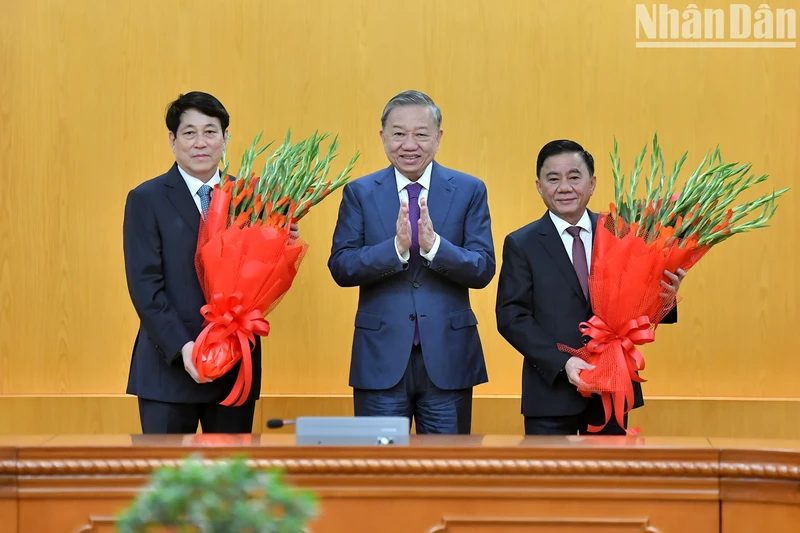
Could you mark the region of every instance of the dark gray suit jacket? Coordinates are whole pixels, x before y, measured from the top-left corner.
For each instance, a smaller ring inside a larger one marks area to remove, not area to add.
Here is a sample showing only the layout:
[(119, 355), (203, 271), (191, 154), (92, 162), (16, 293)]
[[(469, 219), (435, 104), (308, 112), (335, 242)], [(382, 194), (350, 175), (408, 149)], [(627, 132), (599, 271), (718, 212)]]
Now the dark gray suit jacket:
[[(179, 349), (188, 342), (195, 340), (202, 330), (203, 318), (199, 310), (206, 303), (195, 268), (195, 253), (197, 245), (200, 213), (177, 167), (174, 163), (169, 171), (136, 187), (127, 196), (123, 226), (123, 247), (128, 290), (141, 324), (133, 348), (128, 384), (126, 392), (141, 398), (166, 402), (195, 403), (222, 402), (231, 390), (238, 374), (240, 362), (224, 376), (210, 383), (198, 384), (185, 371)], [(260, 393), (261, 377), (260, 341), (256, 335), (256, 345), (252, 352), (253, 368), (253, 383), (248, 399), (257, 399)]]
[[(564, 416), (577, 414), (583, 411), (589, 401), (568, 380), (564, 366), (571, 356), (556, 347), (559, 343), (578, 349), (584, 344), (578, 324), (592, 317), (591, 303), (584, 296), (576, 274), (560, 236), (548, 213), (543, 217), (509, 234), (504, 241), (502, 266), (500, 271), (496, 305), (496, 314), (498, 329), (502, 336), (524, 356), (522, 379), (522, 414), (526, 416)], [(640, 383), (634, 382), (634, 408), (644, 405)], [(678, 321), (675, 307), (660, 323), (669, 323)], [(589, 212), (595, 238), (598, 217), (596, 213)]]

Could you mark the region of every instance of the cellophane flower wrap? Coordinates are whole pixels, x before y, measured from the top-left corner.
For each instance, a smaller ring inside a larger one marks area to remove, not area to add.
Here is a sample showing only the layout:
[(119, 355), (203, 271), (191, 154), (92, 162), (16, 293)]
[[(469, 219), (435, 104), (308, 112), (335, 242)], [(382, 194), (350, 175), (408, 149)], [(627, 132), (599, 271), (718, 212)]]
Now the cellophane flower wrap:
[[(645, 177), (645, 198), (636, 198), (636, 192), (647, 147), (637, 157), (628, 183), (621, 171), (616, 139), (611, 157), (616, 201), (611, 204), (609, 212), (599, 215), (593, 244), (589, 288), (593, 317), (578, 326), (584, 337), (584, 345), (578, 349), (559, 344), (560, 350), (583, 359), (596, 368), (581, 371), (580, 378), (584, 385), (577, 388), (584, 396), (601, 395), (606, 419), (601, 426), (589, 426), (588, 432), (599, 432), (608, 422), (613, 414), (618, 424), (630, 434), (640, 433), (639, 428), (628, 430), (623, 419), (634, 405), (633, 382), (644, 382), (637, 373), (645, 368), (645, 360), (636, 346), (654, 342), (657, 325), (678, 303), (678, 296), (663, 285), (672, 283), (663, 272), (689, 271), (714, 246), (737, 234), (765, 227), (777, 208), (775, 200), (789, 189), (782, 189), (732, 207), (739, 194), (767, 179), (767, 175), (756, 176), (749, 174), (752, 164), (723, 163), (719, 148), (704, 157), (680, 191), (675, 191), (676, 181), (687, 154), (676, 163), (668, 177), (662, 152), (656, 135), (653, 141), (650, 175)], [(748, 221), (742, 220), (757, 209), (761, 213)]]
[(243, 156), (239, 176), (228, 175), (227, 155), (223, 156), (224, 178), (214, 189), (207, 217), (200, 224), (195, 263), (199, 280), (207, 302), (200, 311), (204, 318), (204, 328), (195, 343), (192, 358), (201, 381), (218, 378), (226, 374), (241, 360), (236, 382), (222, 405), (239, 406), (247, 400), (252, 386), (252, 350), (256, 335), (267, 336), (271, 330), (266, 316), (276, 307), (292, 285), (308, 247), (307, 242), (291, 238), (290, 226), (308, 214), (309, 210), (332, 192), (345, 184), (358, 157), (358, 152), (336, 178), (329, 179), (331, 161), (336, 157), (338, 138), (333, 139), (326, 154), (320, 158), (320, 145), (330, 134), (314, 135), (293, 145), (290, 131), (283, 144), (268, 156), (260, 176), (253, 171), (255, 159), (272, 145), (258, 147), (262, 134), (258, 135)]

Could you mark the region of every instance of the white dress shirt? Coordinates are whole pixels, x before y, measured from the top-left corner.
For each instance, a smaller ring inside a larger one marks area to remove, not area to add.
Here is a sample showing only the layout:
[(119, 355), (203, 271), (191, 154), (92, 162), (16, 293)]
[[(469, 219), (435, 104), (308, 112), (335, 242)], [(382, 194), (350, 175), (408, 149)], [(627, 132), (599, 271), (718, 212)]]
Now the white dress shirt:
[(189, 190), (198, 209), (198, 213), (202, 213), (202, 209), (200, 197), (198, 194), (199, 189), (205, 184), (209, 185), (212, 188), (220, 182), (220, 173), (218, 168), (214, 176), (209, 181), (205, 183), (199, 179), (189, 174), (178, 164), (178, 169), (184, 180)]
[[(417, 181), (422, 187), (418, 201), (423, 198), (427, 199), (430, 187), (432, 166), (432, 162), (427, 166), (422, 175)], [(400, 200), (408, 202), (408, 191), (404, 188), (412, 182), (395, 168), (394, 170), (398, 193)], [(421, 247), (419, 251), (421, 256), (431, 262), (432, 262), (440, 244), (440, 238), (437, 232), (432, 248), (428, 253), (424, 253)], [(407, 263), (410, 258), (410, 251), (407, 250), (404, 254), (400, 253), (398, 248), (397, 237), (395, 237), (395, 245), (398, 256), (403, 263)]]
[[(587, 271), (591, 273), (592, 241), (592, 226), (588, 211), (584, 211), (584, 213), (576, 225), (581, 228), (580, 237), (585, 247), (587, 264)], [(549, 213), (550, 217), (554, 224), (562, 240), (570, 260), (574, 264), (572, 256), (572, 250), (573, 238), (566, 230), (573, 226), (550, 211)]]

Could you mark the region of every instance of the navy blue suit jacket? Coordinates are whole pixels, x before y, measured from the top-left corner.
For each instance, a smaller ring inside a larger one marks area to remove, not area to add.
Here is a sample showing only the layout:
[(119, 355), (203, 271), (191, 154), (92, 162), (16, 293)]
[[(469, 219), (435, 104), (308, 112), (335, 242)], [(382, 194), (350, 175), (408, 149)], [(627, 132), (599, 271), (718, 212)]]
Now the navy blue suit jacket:
[[(579, 281), (560, 236), (548, 213), (543, 217), (509, 234), (504, 241), (503, 261), (499, 277), (496, 307), (497, 327), (502, 336), (524, 356), (522, 379), (521, 411), (524, 416), (562, 416), (578, 414), (585, 409), (589, 399), (582, 396), (568, 380), (564, 367), (570, 355), (557, 349), (558, 342), (577, 349), (584, 344), (578, 325), (593, 316), (591, 301), (584, 297)], [(643, 405), (642, 389), (639, 383), (633, 382), (635, 408)], [(661, 322), (672, 323), (677, 322), (677, 308), (674, 308)], [(598, 214), (589, 212), (593, 229), (592, 238), (596, 235)]]
[(484, 288), (494, 276), (496, 267), (486, 186), (480, 179), (444, 167), (433, 162), (428, 204), (433, 227), (440, 237), (440, 246), (432, 262), (422, 260), (423, 266), (416, 273), (398, 258), (394, 242), (400, 204), (393, 166), (350, 182), (344, 188), (328, 266), (335, 281), (342, 287), (360, 287), (351, 357), (350, 386), (362, 389), (387, 389), (397, 384), (403, 376), (409, 360), (414, 333), (415, 321), (419, 322), (422, 352), (429, 377), (437, 387), (448, 390), (469, 388), (488, 380), (483, 351), (477, 327), (478, 321), (471, 307), (469, 289)]
[[(184, 369), (180, 350), (187, 342), (195, 340), (202, 330), (203, 320), (200, 309), (206, 302), (198, 280), (195, 263), (200, 214), (189, 190), (177, 167), (174, 163), (168, 172), (145, 182), (129, 192), (126, 202), (123, 226), (124, 257), (128, 289), (134, 307), (141, 322), (134, 345), (126, 393), (146, 399), (168, 402), (193, 403), (221, 402), (229, 394), (239, 370), (238, 365), (221, 378), (209, 383), (197, 384)], [(261, 375), (260, 344), (256, 336), (257, 343), (253, 353), (253, 382), (249, 399), (257, 399), (260, 393)]]

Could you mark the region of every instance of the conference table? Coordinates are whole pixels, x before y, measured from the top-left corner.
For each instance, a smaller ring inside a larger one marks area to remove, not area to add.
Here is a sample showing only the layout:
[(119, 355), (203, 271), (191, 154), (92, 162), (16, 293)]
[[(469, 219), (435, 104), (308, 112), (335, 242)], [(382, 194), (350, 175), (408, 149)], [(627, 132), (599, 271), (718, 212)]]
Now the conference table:
[(649, 436), (605, 437), (528, 437), (509, 435), (440, 436), (412, 435), (408, 446), (347, 447), (343, 446), (296, 446), (291, 434), (215, 435), (58, 435), (0, 436), (0, 530), (4, 533), (113, 533), (115, 515), (129, 503), (154, 469), (198, 453), (209, 459), (245, 455), (258, 467), (284, 469), (287, 481), (296, 486), (312, 489), (320, 498), (320, 515), (309, 525), (312, 533), (494, 533), (498, 532), (675, 533), (715, 532), (734, 533), (800, 532), (800, 441), (746, 440), (715, 438), (672, 438)]

